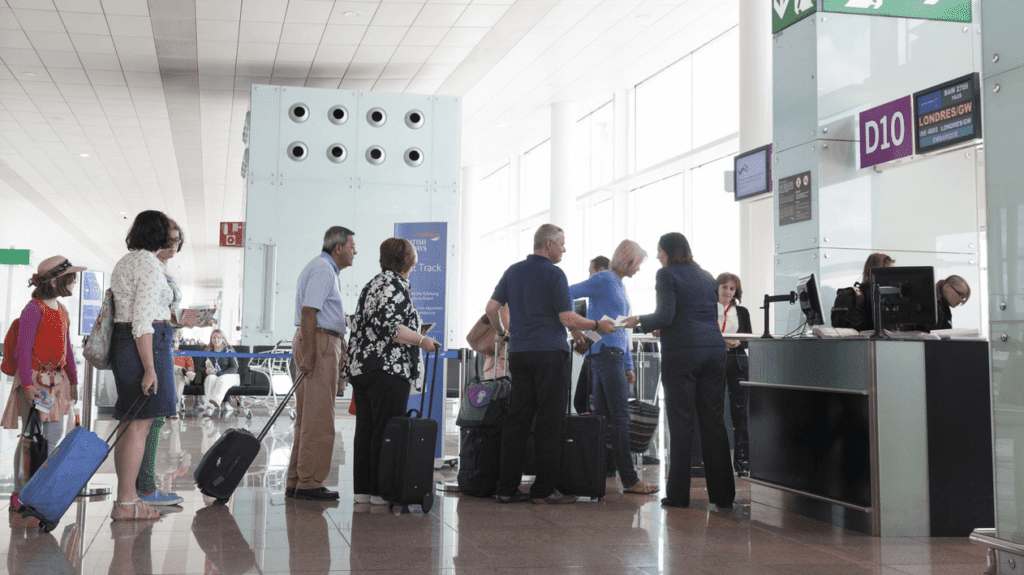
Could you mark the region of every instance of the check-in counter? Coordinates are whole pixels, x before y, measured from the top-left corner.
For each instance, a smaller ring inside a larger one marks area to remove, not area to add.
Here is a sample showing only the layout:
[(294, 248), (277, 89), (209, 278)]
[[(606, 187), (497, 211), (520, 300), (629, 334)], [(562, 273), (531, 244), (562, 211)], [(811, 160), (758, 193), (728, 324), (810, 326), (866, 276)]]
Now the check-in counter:
[(987, 343), (982, 341), (827, 339), (754, 339), (750, 341), (749, 420), (751, 500), (875, 536), (968, 536), (974, 528), (994, 526), (993, 473)]

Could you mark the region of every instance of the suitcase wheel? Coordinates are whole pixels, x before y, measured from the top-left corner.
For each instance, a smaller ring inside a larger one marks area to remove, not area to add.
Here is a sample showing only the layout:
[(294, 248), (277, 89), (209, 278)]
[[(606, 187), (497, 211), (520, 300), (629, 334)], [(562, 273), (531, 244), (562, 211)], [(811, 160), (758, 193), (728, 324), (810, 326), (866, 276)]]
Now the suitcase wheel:
[(247, 409), (246, 409), (245, 413), (245, 417), (248, 419), (250, 419), (252, 418), (252, 414), (251, 410)]
[(290, 418), (293, 420), (297, 419), (296, 418), (296, 412), (294, 408), (291, 408), (289, 411)]
[(44, 533), (48, 533), (52, 531), (57, 527), (58, 523), (56, 522), (52, 522), (41, 519), (40, 518), (39, 523), (40, 531)]
[(433, 505), (434, 501), (434, 494), (431, 492), (427, 492), (424, 496), (421, 505), (422, 511), (425, 513), (429, 513)]

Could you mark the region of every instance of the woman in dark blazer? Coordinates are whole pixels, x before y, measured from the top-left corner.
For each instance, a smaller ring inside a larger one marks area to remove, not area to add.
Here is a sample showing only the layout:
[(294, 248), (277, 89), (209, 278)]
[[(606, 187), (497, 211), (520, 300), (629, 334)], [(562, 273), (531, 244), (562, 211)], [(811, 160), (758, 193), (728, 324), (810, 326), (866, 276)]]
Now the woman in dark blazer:
[(726, 346), (716, 320), (717, 285), (714, 278), (694, 261), (688, 241), (681, 233), (668, 233), (659, 238), (658, 258), (662, 265), (656, 276), (656, 310), (652, 314), (627, 318), (627, 327), (639, 326), (644, 333), (660, 329), (662, 353), (662, 377), (671, 442), (671, 463), (663, 505), (670, 507), (688, 507), (690, 500), (691, 435), (695, 421), (700, 427), (709, 501), (721, 508), (731, 508), (735, 497), (735, 484), (730, 462), (728, 439), (723, 417), (726, 355)]
[(731, 419), (733, 424), (733, 468), (739, 476), (747, 476), (749, 472), (748, 405), (746, 388), (739, 383), (748, 379), (749, 373), (746, 341), (727, 338), (728, 334), (739, 333), (752, 333), (752, 329), (749, 311), (740, 304), (743, 292), (740, 278), (734, 274), (726, 272), (719, 275), (716, 279), (718, 286), (718, 324), (724, 336), (727, 350), (726, 381)]

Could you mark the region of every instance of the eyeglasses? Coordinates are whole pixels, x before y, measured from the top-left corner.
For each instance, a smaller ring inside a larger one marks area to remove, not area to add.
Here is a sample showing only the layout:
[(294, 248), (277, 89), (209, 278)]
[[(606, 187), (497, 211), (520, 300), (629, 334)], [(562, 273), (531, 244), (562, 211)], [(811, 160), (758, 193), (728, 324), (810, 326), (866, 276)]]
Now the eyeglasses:
[(180, 245), (182, 242), (182, 238), (180, 237), (173, 237), (169, 239), (169, 244), (172, 246)]
[(959, 298), (961, 303), (965, 303), (968, 301), (968, 297), (966, 296), (957, 289), (951, 285), (947, 284), (949, 288), (953, 290), (957, 295)]

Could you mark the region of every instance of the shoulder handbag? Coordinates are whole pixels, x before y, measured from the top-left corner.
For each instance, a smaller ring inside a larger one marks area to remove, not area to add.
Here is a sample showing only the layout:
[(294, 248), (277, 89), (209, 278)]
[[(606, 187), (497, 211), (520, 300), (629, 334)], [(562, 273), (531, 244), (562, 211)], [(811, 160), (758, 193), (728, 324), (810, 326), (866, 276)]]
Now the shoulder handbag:
[(114, 299), (111, 289), (107, 289), (98, 315), (91, 332), (85, 339), (83, 343), (83, 355), (96, 369), (109, 369), (109, 362), (114, 324)]
[[(456, 424), (461, 427), (491, 427), (500, 425), (507, 411), (509, 394), (511, 387), (511, 380), (508, 370), (506, 352), (504, 376), (470, 382), (464, 391)], [(495, 341), (495, 354), (497, 357), (498, 345)]]

